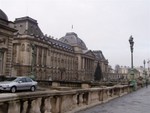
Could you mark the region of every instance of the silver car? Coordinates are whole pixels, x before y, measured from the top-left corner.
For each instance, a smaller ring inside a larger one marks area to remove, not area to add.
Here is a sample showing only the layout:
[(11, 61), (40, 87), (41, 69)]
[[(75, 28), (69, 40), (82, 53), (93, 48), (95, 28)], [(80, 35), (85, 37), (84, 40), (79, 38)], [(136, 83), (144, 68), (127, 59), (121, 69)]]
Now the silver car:
[(13, 93), (19, 90), (28, 90), (35, 91), (37, 86), (37, 82), (32, 80), (31, 78), (27, 77), (17, 77), (17, 78), (11, 81), (6, 81), (0, 82), (0, 90), (3, 91), (9, 91)]

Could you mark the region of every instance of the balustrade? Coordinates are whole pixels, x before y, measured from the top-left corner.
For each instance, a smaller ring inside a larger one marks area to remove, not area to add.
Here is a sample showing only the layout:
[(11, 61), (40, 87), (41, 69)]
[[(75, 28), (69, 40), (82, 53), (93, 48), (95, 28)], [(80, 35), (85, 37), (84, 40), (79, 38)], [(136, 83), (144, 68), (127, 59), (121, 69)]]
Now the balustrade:
[(40, 91), (28, 93), (29, 92), (24, 93), (10, 94), (4, 95), (0, 95), (0, 113), (69, 113), (77, 111), (99, 104), (106, 102), (112, 99), (123, 95), (131, 92), (132, 87), (130, 86), (112, 86), (114, 87), (95, 88), (80, 89), (64, 91)]

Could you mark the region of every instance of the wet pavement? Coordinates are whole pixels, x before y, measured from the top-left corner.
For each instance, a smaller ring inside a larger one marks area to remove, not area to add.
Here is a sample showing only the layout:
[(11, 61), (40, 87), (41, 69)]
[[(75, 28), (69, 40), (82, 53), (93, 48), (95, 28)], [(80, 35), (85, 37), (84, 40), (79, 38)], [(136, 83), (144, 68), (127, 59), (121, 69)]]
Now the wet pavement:
[(150, 86), (147, 88), (145, 87), (134, 92), (121, 97), (110, 101), (111, 102), (106, 103), (93, 107), (89, 109), (78, 112), (76, 113), (150, 113)]

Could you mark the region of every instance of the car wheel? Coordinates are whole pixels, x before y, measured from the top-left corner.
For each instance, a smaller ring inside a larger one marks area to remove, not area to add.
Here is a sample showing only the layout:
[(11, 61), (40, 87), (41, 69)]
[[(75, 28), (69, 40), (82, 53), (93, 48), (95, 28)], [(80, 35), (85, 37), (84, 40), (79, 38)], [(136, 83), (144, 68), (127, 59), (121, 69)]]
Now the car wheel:
[(36, 91), (35, 90), (35, 86), (32, 86), (31, 89), (32, 92)]
[(16, 87), (14, 85), (11, 89), (11, 92), (14, 93), (16, 92)]

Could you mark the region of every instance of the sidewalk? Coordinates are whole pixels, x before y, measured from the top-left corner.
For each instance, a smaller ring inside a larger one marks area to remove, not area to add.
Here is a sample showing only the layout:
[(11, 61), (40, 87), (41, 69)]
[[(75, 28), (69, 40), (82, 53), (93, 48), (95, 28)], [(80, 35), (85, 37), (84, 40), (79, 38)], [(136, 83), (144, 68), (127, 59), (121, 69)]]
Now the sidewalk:
[(78, 112), (76, 113), (150, 113), (150, 86), (147, 88), (145, 87), (134, 92), (119, 98), (117, 98), (107, 103), (103, 104), (93, 107), (93, 108)]

